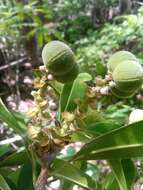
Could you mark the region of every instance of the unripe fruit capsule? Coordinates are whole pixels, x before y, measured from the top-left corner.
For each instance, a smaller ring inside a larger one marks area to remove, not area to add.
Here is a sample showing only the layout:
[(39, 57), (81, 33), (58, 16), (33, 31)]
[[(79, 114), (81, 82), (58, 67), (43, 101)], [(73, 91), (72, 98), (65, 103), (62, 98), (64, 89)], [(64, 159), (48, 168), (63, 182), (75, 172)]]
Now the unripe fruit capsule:
[(113, 72), (118, 65), (122, 62), (125, 61), (129, 61), (129, 60), (133, 61), (137, 61), (137, 58), (131, 53), (127, 51), (122, 50), (124, 51), (119, 51), (115, 53), (110, 57), (108, 62), (107, 65), (110, 71)]
[(78, 67), (75, 60), (74, 55), (72, 51), (69, 46), (68, 46), (64, 43), (60, 41), (52, 41), (50, 42), (44, 46), (42, 53), (42, 58), (45, 66), (51, 74), (53, 74), (54, 77), (57, 81), (65, 83), (65, 82), (69, 82), (75, 79), (78, 73)]
[(77, 77), (78, 73), (79, 70), (77, 65), (74, 66), (74, 67), (65, 74), (60, 76), (55, 76), (57, 75), (53, 76), (57, 79), (56, 80), (62, 83), (68, 82), (72, 81)]
[(131, 91), (131, 92), (135, 91), (141, 86), (143, 77), (143, 68), (138, 62), (134, 61), (123, 61), (125, 62), (121, 62), (115, 69), (113, 73), (113, 79), (116, 84), (120, 90), (121, 91), (127, 91), (127, 92)]
[(112, 94), (119, 98), (128, 98), (132, 96), (133, 96), (134, 92), (129, 91), (131, 92), (124, 91), (120, 91), (117, 86), (113, 86), (112, 88), (111, 86), (111, 90)]

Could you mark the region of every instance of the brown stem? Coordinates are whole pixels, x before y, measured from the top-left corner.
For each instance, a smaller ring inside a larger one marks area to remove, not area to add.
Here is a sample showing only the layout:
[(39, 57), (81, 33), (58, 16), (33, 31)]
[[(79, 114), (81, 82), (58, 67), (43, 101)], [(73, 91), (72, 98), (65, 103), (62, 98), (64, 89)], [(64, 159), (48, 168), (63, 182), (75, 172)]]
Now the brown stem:
[(40, 174), (36, 182), (35, 189), (38, 190), (46, 190), (46, 187), (48, 175), (48, 169), (46, 167), (42, 167), (41, 170)]

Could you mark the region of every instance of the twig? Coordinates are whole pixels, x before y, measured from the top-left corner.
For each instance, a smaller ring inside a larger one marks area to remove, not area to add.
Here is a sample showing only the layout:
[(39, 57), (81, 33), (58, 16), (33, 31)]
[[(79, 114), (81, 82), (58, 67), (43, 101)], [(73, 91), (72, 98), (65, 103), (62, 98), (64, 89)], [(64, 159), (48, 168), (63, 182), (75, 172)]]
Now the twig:
[(135, 0), (135, 1), (132, 2), (134, 3), (142, 6), (143, 4), (143, 2), (138, 1)]
[(48, 175), (48, 169), (46, 167), (42, 167), (41, 170), (41, 171), (36, 183), (36, 190), (46, 190), (46, 187)]
[(28, 58), (25, 57), (18, 60), (19, 61), (14, 61), (10, 63), (0, 67), (0, 71), (7, 69), (10, 67), (14, 66), (23, 62)]

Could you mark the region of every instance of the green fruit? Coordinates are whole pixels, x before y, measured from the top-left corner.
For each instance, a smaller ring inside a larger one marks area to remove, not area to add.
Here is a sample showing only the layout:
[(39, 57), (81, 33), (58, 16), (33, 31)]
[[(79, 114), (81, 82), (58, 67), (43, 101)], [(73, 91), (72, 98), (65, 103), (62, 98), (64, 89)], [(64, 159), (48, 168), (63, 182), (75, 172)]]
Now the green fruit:
[(113, 79), (116, 84), (120, 90), (120, 91), (124, 92), (125, 91), (129, 92), (130, 90), (131, 92), (135, 91), (141, 86), (143, 77), (143, 68), (138, 62), (134, 61), (123, 61), (125, 62), (121, 62), (115, 69), (113, 73)]
[(70, 48), (69, 46), (68, 46), (64, 43), (60, 41), (52, 41), (50, 42), (44, 46), (42, 53), (42, 58), (45, 66), (48, 70), (51, 74), (52, 73), (56, 80), (63, 83), (71, 81), (75, 79), (78, 73), (78, 67), (75, 60), (74, 55), (74, 54)]
[(138, 90), (140, 87), (142, 83), (142, 80), (141, 80), (135, 79), (137, 80), (133, 80), (121, 81), (116, 81), (116, 84), (120, 90), (121, 91), (129, 92), (132, 91), (130, 92)]
[(54, 76), (56, 79), (58, 81), (62, 83), (73, 81), (77, 76), (79, 71), (79, 69), (77, 65), (73, 65), (75, 66), (65, 74), (60, 76), (56, 75), (58, 76), (54, 75)]
[(113, 72), (118, 65), (122, 62), (125, 61), (129, 61), (129, 60), (133, 61), (137, 61), (137, 58), (131, 53), (127, 51), (119, 51), (115, 53), (110, 57), (108, 62), (107, 65), (110, 71)]
[(111, 90), (112, 94), (119, 98), (128, 98), (134, 95), (135, 92), (131, 92), (130, 90), (130, 92), (126, 91), (120, 91), (117, 86), (113, 86), (115, 87), (111, 87)]

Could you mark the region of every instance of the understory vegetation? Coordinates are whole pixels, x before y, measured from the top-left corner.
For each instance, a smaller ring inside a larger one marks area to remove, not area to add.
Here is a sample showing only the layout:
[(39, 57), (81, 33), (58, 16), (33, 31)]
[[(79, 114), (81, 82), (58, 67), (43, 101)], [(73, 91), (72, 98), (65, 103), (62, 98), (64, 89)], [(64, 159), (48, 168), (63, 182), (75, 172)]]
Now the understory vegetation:
[(0, 129), (0, 190), (74, 190), (78, 189), (101, 190), (141, 190), (143, 185), (143, 93), (143, 2), (138, 0), (67, 0), (0, 0), (0, 7)]

